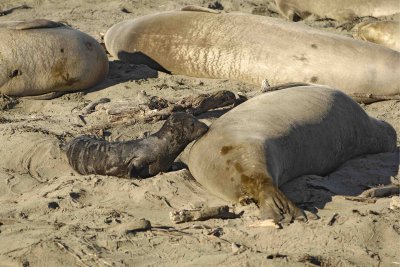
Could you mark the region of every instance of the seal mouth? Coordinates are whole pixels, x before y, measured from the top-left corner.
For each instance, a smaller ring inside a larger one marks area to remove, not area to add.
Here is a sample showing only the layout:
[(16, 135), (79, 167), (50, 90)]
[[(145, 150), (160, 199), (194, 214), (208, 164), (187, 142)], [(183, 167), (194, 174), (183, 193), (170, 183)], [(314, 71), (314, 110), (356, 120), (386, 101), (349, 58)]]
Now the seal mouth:
[(195, 130), (192, 135), (192, 140), (198, 139), (199, 138), (205, 134), (209, 129), (209, 128), (205, 123), (198, 121), (196, 122), (195, 123), (194, 128)]

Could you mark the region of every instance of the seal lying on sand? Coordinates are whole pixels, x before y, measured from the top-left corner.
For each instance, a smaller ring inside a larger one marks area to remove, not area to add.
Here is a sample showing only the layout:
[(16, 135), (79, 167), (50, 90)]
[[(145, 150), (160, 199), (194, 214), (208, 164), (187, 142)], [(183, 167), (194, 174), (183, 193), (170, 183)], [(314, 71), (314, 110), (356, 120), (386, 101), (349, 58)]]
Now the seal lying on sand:
[(392, 49), (400, 52), (400, 21), (378, 21), (374, 22), (364, 22), (356, 25), (355, 29), (356, 33), (354, 35), (355, 38), (371, 42), (385, 46)]
[(108, 73), (108, 59), (104, 50), (96, 40), (84, 33), (59, 23), (47, 20), (35, 20), (24, 22), (0, 22), (0, 93), (13, 96), (29, 96), (45, 94), (52, 92), (75, 91), (86, 89), (102, 81)]
[(378, 17), (391, 15), (400, 12), (400, 5), (398, 0), (317, 0), (275, 0), (279, 12), (291, 21), (298, 21), (306, 18), (311, 15), (315, 15), (321, 18), (328, 18), (343, 21), (352, 20), (355, 18), (369, 16)]
[(328, 85), (341, 89), (346, 93), (355, 97), (359, 101), (368, 101), (369, 95), (389, 97), (400, 94), (400, 82), (397, 69), (400, 64), (400, 53), (374, 44), (317, 30), (307, 26), (286, 22), (279, 19), (247, 14), (225, 13), (220, 14), (190, 11), (171, 11), (141, 17), (116, 24), (108, 30), (105, 36), (105, 42), (107, 49), (114, 57), (138, 64), (145, 64), (156, 69), (189, 76), (232, 79), (260, 85), (265, 78), (271, 86), (293, 82), (308, 82)]
[(66, 148), (68, 161), (73, 168), (80, 174), (93, 174), (110, 175), (124, 177), (138, 177), (142, 178), (152, 176), (169, 169), (175, 159), (189, 143), (204, 134), (208, 129), (208, 127), (191, 115), (184, 113), (173, 113), (166, 121), (159, 131), (145, 138), (123, 142), (108, 142), (103, 140), (99, 140), (86, 136), (79, 137), (72, 140)]
[(280, 221), (286, 213), (292, 219), (302, 215), (302, 211), (293, 204), (277, 187), (304, 174), (326, 175), (334, 170), (347, 160), (361, 155), (392, 151), (396, 150), (396, 132), (388, 123), (369, 117), (359, 105), (342, 92), (323, 86), (302, 86), (263, 94), (247, 101), (222, 116), (213, 123), (207, 133), (195, 142), (189, 153), (188, 168), (196, 180), (212, 192), (229, 201), (237, 201), (247, 198), (252, 198), (258, 203), (263, 217)]

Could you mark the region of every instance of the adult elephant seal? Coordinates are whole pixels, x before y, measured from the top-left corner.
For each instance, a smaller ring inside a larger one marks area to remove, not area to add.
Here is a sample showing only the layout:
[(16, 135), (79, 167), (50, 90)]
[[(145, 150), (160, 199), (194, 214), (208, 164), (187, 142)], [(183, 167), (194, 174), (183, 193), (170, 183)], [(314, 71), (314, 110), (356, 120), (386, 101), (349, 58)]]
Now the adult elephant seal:
[(72, 140), (67, 146), (66, 151), (68, 161), (73, 168), (80, 174), (93, 174), (110, 175), (124, 177), (135, 177), (142, 178), (149, 177), (168, 170), (175, 159), (189, 143), (204, 134), (208, 129), (208, 127), (191, 115), (177, 112), (171, 115), (166, 121), (159, 131), (145, 138), (123, 142), (109, 142), (86, 136), (79, 137)]
[(356, 25), (354, 37), (362, 40), (371, 42), (376, 43), (400, 52), (400, 21), (377, 21), (375, 22), (366, 22)]
[(378, 17), (391, 15), (400, 12), (400, 5), (398, 0), (317, 0), (319, 1), (311, 0), (275, 0), (279, 13), (291, 21), (298, 21), (306, 18), (312, 15), (314, 15), (320, 18), (327, 18), (342, 21), (348, 21), (356, 18), (368, 16)]
[(222, 116), (211, 125), (209, 131), (193, 145), (189, 154), (188, 166), (191, 173), (198, 182), (215, 194), (229, 201), (237, 201), (248, 198), (254, 199), (259, 205), (262, 217), (272, 219), (276, 222), (282, 220), (284, 215), (290, 215), (284, 219), (296, 218), (303, 213), (277, 188), (283, 184), (304, 174), (326, 175), (348, 160), (361, 155), (392, 151), (396, 150), (396, 132), (388, 123), (369, 117), (359, 105), (342, 92), (323, 86), (302, 86), (263, 94), (247, 101)]
[(148, 15), (116, 24), (108, 30), (105, 36), (105, 42), (107, 49), (114, 57), (138, 64), (145, 64), (153, 68), (177, 74), (200, 77), (232, 79), (260, 85), (265, 78), (270, 86), (293, 82), (307, 82), (323, 84), (340, 88), (360, 101), (368, 102), (372, 99), (389, 98), (400, 94), (400, 82), (399, 78), (400, 53), (377, 45), (317, 30), (307, 26), (286, 22), (281, 20), (257, 15), (226, 13), (217, 14), (205, 12), (190, 11), (174, 11)]
[(47, 20), (35, 20), (24, 22), (0, 22), (0, 93), (12, 96), (29, 96), (46, 94), (52, 92), (76, 91), (86, 89), (102, 81), (108, 73), (108, 60), (104, 50), (96, 40), (84, 33), (59, 23)]

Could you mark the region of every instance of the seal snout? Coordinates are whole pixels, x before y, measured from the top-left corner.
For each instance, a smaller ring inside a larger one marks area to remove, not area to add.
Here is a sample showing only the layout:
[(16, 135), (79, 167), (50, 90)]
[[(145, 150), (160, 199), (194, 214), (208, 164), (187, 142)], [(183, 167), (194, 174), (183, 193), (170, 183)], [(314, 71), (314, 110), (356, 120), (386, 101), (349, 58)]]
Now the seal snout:
[(200, 121), (195, 118), (194, 117), (193, 123), (193, 127), (192, 140), (194, 140), (200, 137), (206, 133), (208, 131), (209, 127), (204, 123)]
[(197, 118), (190, 114), (182, 112), (176, 112), (171, 115), (166, 121), (165, 126), (176, 132), (177, 131), (184, 133), (185, 139), (187, 138), (189, 142), (194, 140), (200, 137), (205, 134), (208, 130), (208, 126), (204, 123), (198, 120)]

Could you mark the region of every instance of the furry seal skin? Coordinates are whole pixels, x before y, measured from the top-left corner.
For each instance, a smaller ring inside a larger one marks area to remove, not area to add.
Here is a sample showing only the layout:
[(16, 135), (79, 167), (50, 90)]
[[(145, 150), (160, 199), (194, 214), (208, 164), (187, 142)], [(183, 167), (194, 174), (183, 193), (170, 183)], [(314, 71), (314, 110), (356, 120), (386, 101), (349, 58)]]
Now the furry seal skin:
[(357, 25), (356, 24), (354, 37), (362, 40), (371, 42), (382, 45), (389, 48), (400, 52), (400, 21), (377, 21), (375, 22), (364, 22)]
[(207, 133), (195, 142), (189, 153), (188, 167), (196, 180), (212, 192), (229, 201), (239, 201), (244, 198), (253, 198), (258, 204), (263, 218), (273, 219), (276, 223), (283, 219), (294, 219), (303, 213), (277, 187), (295, 178), (307, 174), (324, 175), (331, 172), (348, 160), (361, 155), (392, 151), (396, 149), (396, 132), (388, 123), (369, 117), (361, 107), (343, 92), (326, 87), (317, 85), (290, 88), (263, 94), (247, 101), (222, 116), (213, 123)]
[(208, 129), (208, 127), (191, 115), (184, 113), (173, 113), (166, 121), (159, 131), (145, 138), (123, 142), (108, 142), (104, 140), (98, 140), (92, 137), (84, 136), (73, 139), (67, 146), (66, 151), (68, 161), (73, 168), (80, 174), (94, 174), (109, 175), (123, 177), (136, 177), (143, 178), (153, 176), (169, 169), (175, 159), (189, 143), (204, 134)]
[(23, 22), (0, 22), (0, 93), (12, 96), (30, 96), (46, 94), (52, 92), (76, 91), (86, 89), (93, 86), (103, 80), (108, 72), (108, 59), (104, 50), (95, 39), (84, 33), (59, 23), (42, 19)]
[(392, 15), (400, 12), (400, 5), (398, 0), (317, 0), (319, 1), (311, 0), (275, 0), (279, 13), (291, 21), (298, 21), (306, 18), (311, 15), (314, 15), (320, 18), (326, 18), (344, 21), (352, 20), (359, 17), (371, 16), (376, 17)]
[(389, 97), (400, 94), (400, 81), (398, 77), (398, 67), (400, 63), (400, 53), (374, 44), (317, 30), (307, 26), (283, 21), (279, 19), (247, 14), (225, 13), (220, 14), (191, 11), (172, 11), (149, 15), (121, 22), (111, 27), (105, 35), (105, 43), (108, 51), (120, 60), (146, 65), (159, 70), (166, 70), (172, 73), (198, 77), (231, 79), (259, 85), (266, 79), (271, 86), (294, 82), (302, 82), (328, 85), (342, 90), (346, 93), (355, 97), (357, 101), (368, 101), (368, 97), (363, 96), (375, 95)]

